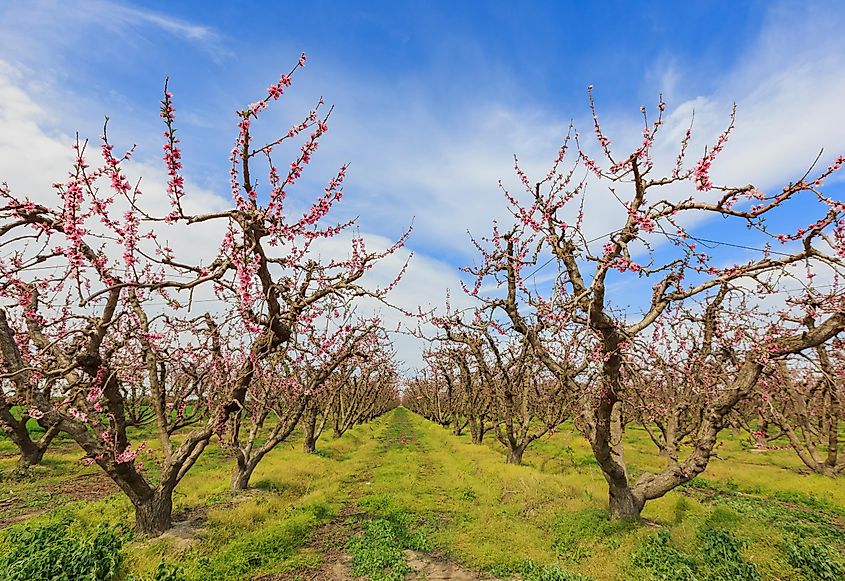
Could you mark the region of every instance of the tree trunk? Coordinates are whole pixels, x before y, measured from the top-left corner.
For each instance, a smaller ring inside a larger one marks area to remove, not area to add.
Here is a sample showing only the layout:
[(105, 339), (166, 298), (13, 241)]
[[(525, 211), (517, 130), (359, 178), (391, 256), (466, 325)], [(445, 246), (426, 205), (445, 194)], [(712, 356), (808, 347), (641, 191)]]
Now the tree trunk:
[(609, 489), (609, 512), (611, 520), (639, 520), (641, 512), (645, 503), (634, 495), (630, 487), (625, 484), (623, 485), (610, 482)]
[(757, 447), (765, 449), (768, 445), (768, 421), (762, 417), (756, 436), (756, 443)]
[(21, 448), (21, 455), (18, 460), (17, 465), (18, 469), (25, 469), (40, 464), (43, 459), (47, 446), (40, 446), (33, 443), (32, 447)]
[(172, 490), (159, 490), (150, 498), (142, 501), (135, 505), (136, 522), (136, 531), (140, 534), (153, 537), (158, 536), (172, 527)]
[(236, 466), (233, 472), (231, 482), (231, 488), (232, 492), (240, 492), (248, 489), (250, 480), (257, 463), (239, 461)]
[(471, 417), (469, 423), (470, 430), (471, 434), (471, 440), (473, 444), (481, 444), (483, 439), (483, 432), (481, 424), (476, 419)]
[(50, 443), (58, 432), (58, 428), (54, 426), (48, 426), (41, 424), (47, 431), (39, 442), (33, 439), (26, 426), (28, 415), (19, 420), (12, 415), (9, 406), (5, 405), (0, 408), (0, 423), (4, 432), (20, 451), (20, 456), (17, 463), (18, 468), (24, 469), (41, 463), (45, 452)]
[(317, 416), (316, 409), (310, 408), (306, 411), (305, 420), (303, 427), (304, 431), (303, 450), (306, 453), (314, 453), (316, 450), (316, 438), (315, 434), (316, 430)]
[(517, 446), (515, 447), (511, 447), (508, 449), (507, 464), (521, 465), (525, 448), (521, 446)]
[(828, 451), (826, 462), (827, 466), (834, 468), (838, 462), (839, 443), (838, 438), (838, 428), (839, 424), (838, 419), (838, 413), (836, 414), (831, 414), (831, 419), (828, 431), (828, 443), (827, 441)]

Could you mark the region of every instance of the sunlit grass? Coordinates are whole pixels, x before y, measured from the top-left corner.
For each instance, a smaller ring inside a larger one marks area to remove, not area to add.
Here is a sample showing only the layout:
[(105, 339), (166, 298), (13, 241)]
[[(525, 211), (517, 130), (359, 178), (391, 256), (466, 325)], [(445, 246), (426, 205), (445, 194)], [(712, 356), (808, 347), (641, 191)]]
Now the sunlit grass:
[[(726, 433), (707, 471), (695, 482), (646, 505), (643, 524), (609, 523), (606, 511), (606, 484), (583, 437), (568, 426), (532, 445), (525, 454), (525, 466), (506, 465), (503, 447), (490, 435), (482, 446), (401, 408), (369, 424), (356, 427), (338, 441), (326, 436), (318, 443), (318, 454), (304, 455), (297, 439), (283, 444), (266, 457), (254, 473), (251, 490), (233, 495), (228, 488), (233, 462), (216, 441), (178, 487), (174, 499), (176, 520), (193, 523), (154, 540), (136, 539), (125, 549), (130, 573), (147, 580), (163, 557), (184, 567), (188, 579), (250, 579), (258, 576), (317, 568), (323, 556), (307, 543), (313, 531), (351, 505), (364, 512), (365, 522), (395, 522), (418, 535), (414, 542), (472, 569), (482, 569), (503, 578), (547, 565), (600, 580), (650, 579), (650, 571), (637, 564), (665, 558), (693, 559), (703, 568), (702, 534), (709, 530), (725, 531), (742, 546), (742, 558), (765, 579), (802, 579), (785, 552), (791, 547), (793, 561), (813, 555), (812, 545), (795, 545), (797, 538), (815, 539), (835, 552), (845, 549), (845, 488), (837, 481), (806, 472), (790, 450), (751, 451), (746, 435)], [(67, 502), (71, 497), (52, 498), (47, 490), (82, 476), (97, 475), (99, 468), (80, 465), (81, 453), (65, 439), (50, 450), (44, 464), (21, 480), (6, 479), (1, 490), (5, 498), (28, 499), (20, 509), (23, 514), (44, 512), (34, 522), (72, 513), (81, 527), (95, 527), (101, 520), (132, 526), (132, 505), (119, 493), (95, 502)], [(632, 472), (660, 469), (662, 462), (643, 430), (628, 429), (626, 445)], [(139, 433), (151, 441), (151, 474), (159, 448), (151, 435)], [(659, 530), (668, 533), (667, 552), (654, 541)], [(4, 475), (14, 466), (14, 457), (3, 457), (0, 462)]]

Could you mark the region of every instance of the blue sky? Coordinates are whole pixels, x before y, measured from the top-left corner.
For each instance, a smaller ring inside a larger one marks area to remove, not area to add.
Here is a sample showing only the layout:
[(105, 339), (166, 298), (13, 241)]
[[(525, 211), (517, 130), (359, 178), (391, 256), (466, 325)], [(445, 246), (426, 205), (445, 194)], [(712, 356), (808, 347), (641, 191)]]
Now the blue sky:
[[(0, 2), (0, 177), (17, 189), (37, 191), (62, 177), (67, 157), (62, 151), (75, 131), (97, 138), (104, 114), (111, 116), (111, 134), (121, 144), (139, 143), (139, 170), (155, 182), (160, 152), (160, 123), (157, 112), (164, 76), (170, 75), (183, 144), (187, 179), (209, 200), (227, 195), (227, 156), (235, 134), (233, 111), (256, 99), (305, 50), (310, 60), (289, 94), (264, 121), (268, 134), (305, 112), (321, 94), (336, 109), (309, 178), (315, 187), (343, 163), (351, 162), (341, 216), (360, 216), (361, 230), (376, 237), (396, 238), (413, 217), (416, 229), (410, 245), (416, 253), (413, 272), (399, 290), (406, 304), (425, 301), (440, 303), (446, 286), (457, 287), (456, 267), (473, 261), (465, 230), (482, 235), (493, 218), (505, 218), (505, 206), (496, 186), (498, 178), (513, 185), (512, 154), (518, 153), (530, 171), (545, 171), (571, 118), (589, 133), (586, 85), (593, 84), (602, 120), (616, 142), (634, 144), (639, 138), (639, 109), (663, 92), (669, 104), (670, 128), (685, 126), (694, 108), (702, 147), (723, 127), (733, 100), (739, 104), (736, 136), (715, 173), (734, 183), (753, 183), (768, 189), (800, 176), (822, 146), (827, 160), (845, 149), (845, 22), (839, 2), (355, 2), (94, 2)], [(598, 193), (591, 198), (588, 232), (598, 235), (614, 227), (612, 202)], [(699, 235), (720, 239), (722, 225), (697, 224)]]

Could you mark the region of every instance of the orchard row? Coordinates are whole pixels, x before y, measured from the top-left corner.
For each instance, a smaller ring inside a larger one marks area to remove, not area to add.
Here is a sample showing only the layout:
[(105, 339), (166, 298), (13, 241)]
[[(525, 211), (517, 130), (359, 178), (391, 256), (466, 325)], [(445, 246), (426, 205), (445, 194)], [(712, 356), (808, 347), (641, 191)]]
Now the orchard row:
[[(587, 440), (608, 485), (612, 518), (638, 518), (643, 506), (703, 472), (716, 451), (721, 431), (732, 424), (747, 427), (763, 445), (783, 435), (810, 469), (833, 476), (845, 470), (845, 459), (839, 456), (845, 377), (842, 337), (845, 326), (845, 203), (826, 193), (824, 182), (841, 169), (845, 157), (770, 194), (751, 186), (716, 186), (710, 169), (730, 138), (734, 121), (701, 156), (687, 160), (693, 130), (681, 134), (667, 171), (658, 171), (666, 148), (657, 145), (666, 105), (661, 101), (651, 122), (643, 109), (642, 143), (620, 155), (602, 129), (591, 98), (593, 147), (571, 126), (549, 171), (535, 182), (515, 163), (521, 193), (502, 188), (512, 223), (494, 223), (489, 235), (472, 240), (480, 259), (466, 270), (464, 291), (474, 306), (410, 312), (391, 305), (388, 297), (409, 265), (403, 261), (381, 285), (374, 283), (374, 267), (395, 263), (410, 231), (387, 249), (369, 250), (354, 221), (334, 223), (328, 214), (343, 195), (344, 167), (306, 205), (292, 195), (329, 125), (323, 101), (281, 136), (259, 140), (258, 118), (290, 88), (292, 76), (305, 64), (305, 56), (258, 101), (237, 113), (238, 136), (230, 155), (231, 204), (187, 196), (172, 96), (166, 86), (160, 114), (165, 126), (166, 205), (129, 178), (131, 151), (117, 156), (104, 128), (97, 155), (77, 139), (74, 164), (65, 182), (53, 184), (53, 195), (19, 196), (4, 184), (0, 190), (0, 381), (0, 423), (21, 452), (21, 465), (39, 463), (54, 436), (63, 432), (80, 446), (86, 463), (96, 463), (133, 502), (139, 532), (157, 535), (171, 526), (172, 491), (216, 438), (234, 457), (232, 488), (246, 488), (257, 464), (300, 426), (308, 452), (328, 425), (336, 435), (395, 406), (400, 395), (406, 406), (459, 432), (467, 427), (478, 444), (489, 430), (507, 447), (509, 462), (519, 463), (528, 444), (571, 419)], [(430, 341), (425, 369), (403, 380), (386, 327), (373, 305), (404, 315), (405, 331)], [(709, 255), (691, 228), (718, 216), (721, 231), (757, 237), (761, 245), (743, 262)], [(639, 470), (626, 460), (624, 430), (634, 422), (647, 430), (666, 466), (656, 474)], [(609, 191), (618, 205), (616, 228), (593, 238), (585, 198), (587, 190)], [(148, 443), (129, 440), (135, 426), (153, 426), (160, 445), (154, 472), (144, 465)], [(278, 150), (299, 143), (292, 161), (278, 166)], [(39, 441), (26, 428), (33, 419), (45, 429)]]
[[(235, 456), (232, 488), (246, 488), (257, 464), (301, 423), (309, 452), (328, 422), (337, 434), (396, 405), (399, 377), (390, 343), (380, 318), (358, 313), (361, 297), (382, 300), (391, 287), (366, 286), (361, 280), (373, 265), (402, 247), (404, 239), (385, 251), (370, 251), (351, 224), (325, 225), (325, 216), (342, 195), (344, 167), (300, 215), (288, 210), (288, 191), (296, 185), (328, 127), (320, 104), (280, 138), (257, 144), (251, 124), (289, 87), (291, 76), (305, 64), (305, 56), (263, 98), (238, 114), (238, 139), (231, 153), (232, 205), (211, 212), (186, 196), (171, 93), (166, 90), (161, 104), (168, 205), (164, 208), (126, 176), (131, 152), (116, 157), (104, 126), (96, 166), (85, 142), (75, 143), (75, 163), (65, 182), (53, 185), (55, 197), (19, 198), (5, 185), (0, 190), (0, 244), (3, 248), (0, 323), (3, 393), (0, 402), (0, 422), (21, 453), (21, 465), (38, 463), (57, 432), (68, 434), (82, 450), (85, 463), (95, 463), (115, 482), (135, 507), (137, 530), (157, 535), (171, 526), (173, 491), (215, 437)], [(346, 259), (321, 260), (318, 245), (345, 238), (352, 247)], [(152, 423), (161, 451), (150, 455), (147, 441), (130, 442), (132, 427)], [(298, 138), (302, 143), (293, 162), (280, 169), (273, 160), (274, 149)], [(25, 424), (33, 418), (46, 430), (40, 440), (34, 441)], [(261, 197), (254, 176), (262, 163), (267, 177)], [(211, 255), (203, 255), (198, 240), (208, 240)], [(147, 458), (154, 458), (156, 469), (144, 465)]]

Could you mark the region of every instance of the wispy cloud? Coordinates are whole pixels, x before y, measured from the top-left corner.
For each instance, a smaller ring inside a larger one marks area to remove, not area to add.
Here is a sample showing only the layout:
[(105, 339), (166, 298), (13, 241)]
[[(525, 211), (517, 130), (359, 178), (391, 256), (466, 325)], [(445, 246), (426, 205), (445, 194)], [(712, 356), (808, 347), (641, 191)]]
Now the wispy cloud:
[(136, 29), (146, 26), (161, 30), (175, 37), (194, 44), (211, 55), (215, 60), (220, 60), (233, 54), (225, 45), (223, 38), (214, 28), (176, 18), (157, 12), (106, 0), (98, 0), (83, 3), (83, 13), (94, 22), (106, 22), (113, 26), (118, 26), (124, 29)]
[(24, 62), (31, 60), (51, 63), (58, 68), (71, 66), (75, 68), (83, 63), (72, 61), (86, 50), (121, 54), (128, 47), (143, 40), (150, 41), (157, 35), (165, 34), (175, 40), (191, 44), (218, 63), (233, 55), (224, 38), (215, 28), (147, 9), (109, 0), (70, 0), (59, 2), (47, 0), (34, 0), (29, 2), (8, 3), (0, 7), (0, 53), (4, 60)]
[(217, 33), (208, 27), (194, 24), (157, 13), (132, 7), (111, 4), (108, 9), (113, 18), (118, 18), (128, 25), (135, 25), (139, 23), (147, 23), (158, 27), (168, 32), (186, 39), (206, 42), (219, 40)]
[[(501, 103), (494, 94), (482, 102), (454, 96), (445, 103), (418, 84), (359, 78), (328, 72), (333, 92), (341, 93), (352, 107), (340, 105), (333, 123), (332, 142), (353, 154), (353, 174), (364, 216), (372, 216), (376, 223), (405, 220), (408, 214), (416, 215), (416, 243), (460, 261), (474, 255), (465, 231), (481, 234), (488, 231), (491, 219), (509, 219), (496, 180), (519, 189), (512, 168), (515, 153), (531, 176), (545, 173), (563, 137), (570, 115), (588, 140), (592, 130), (585, 94), (569, 96), (561, 102), (580, 102), (574, 109), (564, 110), (526, 98), (523, 106)], [(799, 15), (775, 8), (747, 53), (734, 55), (731, 65), (707, 84), (712, 90), (703, 94), (689, 94), (685, 81), (697, 74), (687, 63), (669, 56), (655, 63), (655, 73), (645, 80), (655, 99), (662, 90), (669, 102), (669, 113), (654, 153), (659, 171), (670, 173), (681, 137), (693, 118), (695, 137), (688, 156), (694, 161), (726, 126), (733, 101), (738, 103), (737, 127), (727, 148), (714, 167), (713, 176), (723, 184), (754, 184), (762, 189), (774, 189), (801, 176), (823, 146), (822, 164), (845, 150), (845, 109), (840, 104), (845, 91), (845, 39), (834, 31), (845, 23), (841, 15), (809, 10)], [(619, 153), (640, 143), (642, 123), (638, 102), (604, 104), (601, 85), (595, 88), (604, 127)], [(587, 237), (598, 236), (615, 228), (625, 211), (602, 184), (594, 184), (587, 193)]]

